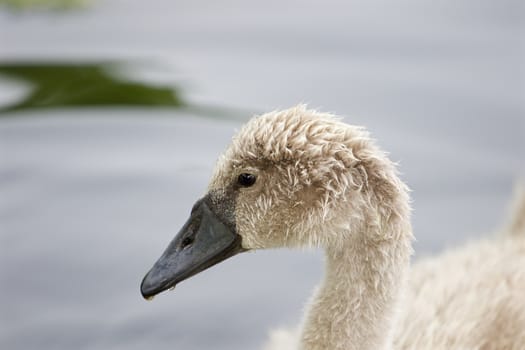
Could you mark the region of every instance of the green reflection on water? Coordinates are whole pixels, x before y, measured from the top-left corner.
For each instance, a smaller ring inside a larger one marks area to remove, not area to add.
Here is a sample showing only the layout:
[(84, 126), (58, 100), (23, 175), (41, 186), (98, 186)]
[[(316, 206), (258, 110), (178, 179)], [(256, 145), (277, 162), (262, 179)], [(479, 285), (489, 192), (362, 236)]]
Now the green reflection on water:
[(121, 67), (115, 63), (77, 63), (73, 64), (65, 63), (14, 63), (10, 64), (0, 64), (0, 77), (2, 75), (29, 83), (32, 87), (31, 92), (22, 100), (6, 107), (0, 108), (0, 112), (37, 108), (66, 107), (111, 106), (156, 106), (181, 107), (185, 105), (178, 91), (172, 87), (161, 87), (150, 85), (146, 83), (124, 80), (111, 73), (116, 68)]
[(87, 6), (88, 0), (0, 0), (0, 6), (4, 6), (10, 9), (15, 11), (32, 10), (51, 10), (55, 11), (62, 10), (67, 10), (83, 8)]

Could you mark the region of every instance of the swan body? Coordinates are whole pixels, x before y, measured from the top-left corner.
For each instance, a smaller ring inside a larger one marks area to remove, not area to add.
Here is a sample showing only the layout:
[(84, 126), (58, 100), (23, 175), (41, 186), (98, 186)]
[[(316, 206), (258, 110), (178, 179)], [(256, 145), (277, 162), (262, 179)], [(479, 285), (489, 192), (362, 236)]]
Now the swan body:
[(525, 238), (509, 236), (482, 240), (468, 244), (463, 247), (449, 251), (442, 255), (425, 259), (416, 264), (412, 272), (394, 344), (396, 349), (513, 349), (517, 350), (525, 348)]
[[(525, 346), (525, 233), (519, 222), (510, 225), (512, 233), (496, 239), (480, 241), (439, 257), (429, 258), (410, 268), (412, 234), (408, 190), (397, 174), (395, 166), (362, 128), (348, 125), (334, 117), (298, 106), (290, 109), (255, 117), (240, 130), (217, 163), (206, 195), (194, 205), (190, 218), (143, 280), (141, 290), (144, 297), (150, 297), (235, 254), (246, 251), (282, 247), (319, 247), (324, 250), (326, 259), (324, 278), (308, 305), (302, 325), (295, 331), (276, 330), (265, 349), (283, 350), (451, 349), (518, 349)], [(525, 210), (518, 210), (515, 218), (525, 214)]]

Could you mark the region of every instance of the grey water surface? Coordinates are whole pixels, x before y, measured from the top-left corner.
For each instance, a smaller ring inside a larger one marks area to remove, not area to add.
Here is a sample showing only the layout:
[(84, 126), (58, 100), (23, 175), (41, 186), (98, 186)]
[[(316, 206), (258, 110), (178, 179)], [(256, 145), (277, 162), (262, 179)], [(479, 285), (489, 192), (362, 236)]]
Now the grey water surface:
[[(346, 122), (364, 125), (399, 164), (402, 176), (412, 189), (416, 258), (495, 232), (504, 221), (514, 182), (524, 174), (525, 146), (524, 13), (521, 1), (302, 1), (94, 1), (90, 9), (69, 14), (0, 13), (0, 60), (125, 58), (138, 61), (138, 68), (126, 73), (136, 79), (183, 86), (186, 98), (197, 104), (228, 106), (247, 112), (233, 119), (209, 113), (196, 115), (187, 110), (134, 108), (38, 110), (6, 114), (0, 118), (0, 349), (183, 349), (258, 349), (271, 328), (298, 323), (306, 300), (323, 273), (321, 252), (266, 251), (239, 255), (179, 285), (176, 290), (146, 302), (140, 297), (139, 284), (144, 275), (185, 220), (194, 201), (203, 194), (216, 159), (240, 125), (253, 114), (306, 102), (312, 107), (343, 115)], [(24, 94), (26, 86), (0, 84), (0, 98), (5, 99)]]

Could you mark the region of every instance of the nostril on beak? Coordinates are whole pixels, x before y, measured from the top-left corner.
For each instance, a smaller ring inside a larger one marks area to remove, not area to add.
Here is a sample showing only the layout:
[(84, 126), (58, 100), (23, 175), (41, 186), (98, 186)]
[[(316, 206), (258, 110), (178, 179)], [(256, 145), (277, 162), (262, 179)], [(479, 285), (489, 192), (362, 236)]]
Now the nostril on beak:
[(194, 242), (194, 238), (192, 237), (186, 237), (186, 239), (185, 237), (181, 243), (181, 247), (184, 248), (185, 248), (190, 245)]

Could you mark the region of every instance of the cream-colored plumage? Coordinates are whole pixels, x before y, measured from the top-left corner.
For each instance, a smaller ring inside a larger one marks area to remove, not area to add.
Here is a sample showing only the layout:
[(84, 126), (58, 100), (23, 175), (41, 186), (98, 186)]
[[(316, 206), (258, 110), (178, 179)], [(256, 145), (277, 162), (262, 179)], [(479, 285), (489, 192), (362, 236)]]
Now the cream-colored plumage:
[(245, 249), (306, 246), (323, 248), (326, 255), (326, 270), (324, 279), (309, 304), (302, 326), (296, 331), (275, 331), (266, 349), (278, 350), (425, 349), (525, 349), (525, 231), (522, 217), (525, 213), (523, 206), (516, 211), (514, 223), (509, 226), (512, 233), (470, 244), (441, 256), (429, 258), (419, 262), (411, 269), (409, 265), (412, 238), (408, 190), (398, 176), (394, 165), (369, 137), (364, 129), (342, 123), (332, 116), (298, 106), (288, 110), (270, 113), (254, 118), (241, 129), (217, 164), (209, 189), (216, 193), (225, 192), (240, 173), (250, 173), (258, 176), (254, 187), (241, 189), (236, 197), (235, 212), (237, 229)]

